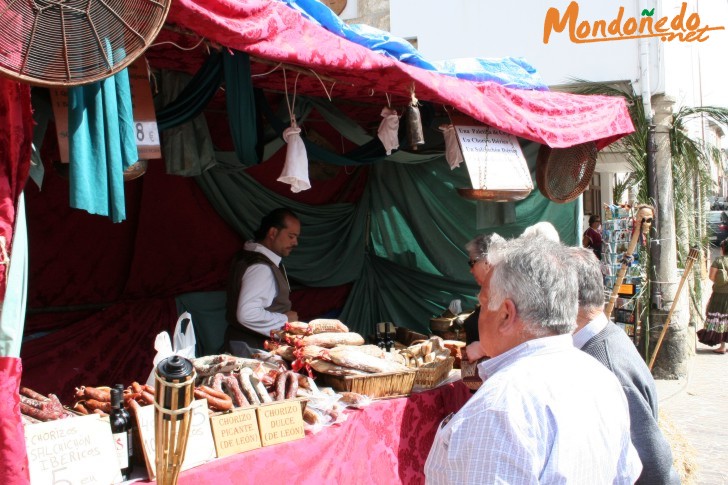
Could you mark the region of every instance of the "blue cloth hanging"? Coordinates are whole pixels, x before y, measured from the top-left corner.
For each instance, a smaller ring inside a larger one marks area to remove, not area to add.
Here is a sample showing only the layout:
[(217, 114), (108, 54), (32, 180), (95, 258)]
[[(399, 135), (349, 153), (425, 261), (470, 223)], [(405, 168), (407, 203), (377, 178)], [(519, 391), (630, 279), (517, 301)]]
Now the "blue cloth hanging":
[(92, 214), (108, 216), (115, 222), (125, 221), (125, 207), (123, 174), (125, 169), (137, 162), (138, 156), (133, 119), (132, 102), (128, 71), (124, 70), (99, 82), (70, 88), (68, 93), (69, 107), (70, 197), (71, 207), (85, 210)]

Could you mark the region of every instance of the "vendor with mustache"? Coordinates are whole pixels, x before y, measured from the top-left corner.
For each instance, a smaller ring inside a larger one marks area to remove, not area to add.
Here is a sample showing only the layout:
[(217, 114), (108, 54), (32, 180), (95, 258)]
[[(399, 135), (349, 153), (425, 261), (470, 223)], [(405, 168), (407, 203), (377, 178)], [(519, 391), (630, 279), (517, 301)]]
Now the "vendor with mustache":
[(262, 349), (264, 341), (269, 338), (271, 330), (281, 329), (287, 321), (298, 321), (298, 314), (291, 310), (290, 288), (285, 270), (281, 262), (282, 258), (288, 256), (297, 245), (301, 227), (300, 221), (294, 212), (287, 208), (277, 208), (263, 218), (258, 229), (254, 234), (254, 240), (246, 242), (243, 250), (236, 255), (232, 265), (228, 287), (227, 306), (227, 316), (228, 326), (225, 338), (225, 349), (235, 356), (249, 357), (252, 349)]

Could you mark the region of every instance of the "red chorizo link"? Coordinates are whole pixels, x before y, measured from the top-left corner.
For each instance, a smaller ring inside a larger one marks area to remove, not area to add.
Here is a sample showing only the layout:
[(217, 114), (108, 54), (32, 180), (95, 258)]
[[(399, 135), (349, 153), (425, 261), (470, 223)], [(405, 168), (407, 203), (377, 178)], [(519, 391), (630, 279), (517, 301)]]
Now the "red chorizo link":
[(22, 386), (19, 389), (19, 394), (42, 402), (47, 400), (48, 398), (33, 390), (29, 388)]
[(31, 398), (24, 395), (20, 395), (20, 402), (37, 409), (43, 409), (43, 402), (39, 401), (36, 399)]
[(228, 394), (232, 394), (233, 402), (234, 406), (239, 407), (243, 406), (247, 406), (250, 404), (240, 388), (239, 383), (233, 376), (228, 376), (224, 378), (223, 383), (228, 390)]
[(212, 380), (211, 387), (214, 389), (222, 392), (222, 384), (225, 377), (225, 375), (221, 373), (215, 373), (214, 376)]
[(137, 381), (133, 382), (131, 386), (132, 388), (132, 392), (136, 394), (138, 393), (140, 394), (142, 390), (142, 387)]
[(108, 390), (104, 390), (93, 387), (85, 387), (84, 392), (84, 399), (93, 399), (102, 402), (111, 402), (110, 391)]
[(281, 372), (276, 380), (276, 401), (283, 401), (286, 397), (286, 380), (288, 377), (288, 372)]
[(140, 400), (143, 404), (148, 405), (153, 404), (155, 399), (154, 394), (150, 393), (145, 390), (142, 390), (140, 394)]
[(85, 401), (85, 405), (88, 409), (93, 411), (98, 410), (108, 414), (111, 410), (111, 402), (102, 402), (94, 399), (90, 399)]
[(36, 408), (21, 402), (20, 407), (21, 413), (42, 421), (47, 421), (52, 420), (58, 418), (50, 410), (45, 408), (41, 409)]
[(297, 394), (299, 385), (298, 381), (297, 374), (291, 371), (287, 371), (286, 373), (288, 376), (288, 386), (286, 392), (285, 399), (292, 399), (297, 397)]
[(233, 408), (232, 398), (221, 392), (222, 397), (213, 389), (207, 386), (202, 386), (194, 390), (194, 396), (198, 399), (206, 399), (208, 403), (208, 407), (211, 409), (221, 411), (227, 411)]
[(85, 407), (83, 403), (79, 402), (74, 405), (73, 409), (78, 412), (84, 415), (88, 415), (89, 414), (89, 410)]

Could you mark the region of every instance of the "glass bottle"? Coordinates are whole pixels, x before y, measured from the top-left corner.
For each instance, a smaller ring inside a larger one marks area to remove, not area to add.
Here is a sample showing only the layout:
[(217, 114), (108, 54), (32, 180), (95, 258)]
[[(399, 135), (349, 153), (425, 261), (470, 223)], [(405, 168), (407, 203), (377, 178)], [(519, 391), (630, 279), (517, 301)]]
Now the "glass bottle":
[(131, 426), (131, 422), (128, 418), (128, 413), (122, 408), (122, 394), (117, 388), (111, 389), (111, 412), (109, 418), (117, 459), (121, 475), (123, 480), (129, 480), (133, 468), (133, 464), (131, 460), (131, 453), (130, 449), (132, 445)]

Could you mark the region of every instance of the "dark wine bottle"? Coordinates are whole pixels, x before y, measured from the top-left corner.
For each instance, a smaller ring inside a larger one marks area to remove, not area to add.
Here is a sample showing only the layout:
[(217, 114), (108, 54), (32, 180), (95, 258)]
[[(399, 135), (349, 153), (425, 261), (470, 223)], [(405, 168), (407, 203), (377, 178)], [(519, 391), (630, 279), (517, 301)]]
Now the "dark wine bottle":
[(115, 384), (114, 388), (119, 390), (120, 394), (122, 398), (122, 404), (121, 408), (123, 412), (125, 417), (129, 423), (130, 429), (128, 435), (129, 439), (128, 443), (129, 461), (131, 463), (133, 463), (134, 449), (132, 438), (133, 434), (132, 430), (133, 426), (133, 420), (130, 413), (124, 406), (124, 398), (123, 400), (124, 392), (124, 388), (123, 384)]
[(128, 419), (122, 406), (122, 394), (117, 388), (111, 389), (111, 400), (112, 408), (109, 418), (117, 459), (123, 480), (129, 479), (133, 469), (133, 465), (130, 455), (130, 449), (132, 445), (131, 426), (131, 421)]

